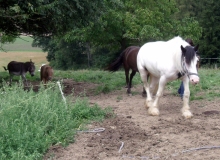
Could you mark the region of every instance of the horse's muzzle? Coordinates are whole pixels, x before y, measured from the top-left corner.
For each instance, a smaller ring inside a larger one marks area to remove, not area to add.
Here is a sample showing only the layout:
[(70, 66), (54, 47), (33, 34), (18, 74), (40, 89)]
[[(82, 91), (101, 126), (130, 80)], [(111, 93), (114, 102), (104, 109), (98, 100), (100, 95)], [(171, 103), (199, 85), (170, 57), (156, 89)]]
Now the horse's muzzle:
[(199, 77), (197, 76), (192, 76), (194, 77), (190, 78), (190, 82), (194, 85), (198, 84), (199, 82)]

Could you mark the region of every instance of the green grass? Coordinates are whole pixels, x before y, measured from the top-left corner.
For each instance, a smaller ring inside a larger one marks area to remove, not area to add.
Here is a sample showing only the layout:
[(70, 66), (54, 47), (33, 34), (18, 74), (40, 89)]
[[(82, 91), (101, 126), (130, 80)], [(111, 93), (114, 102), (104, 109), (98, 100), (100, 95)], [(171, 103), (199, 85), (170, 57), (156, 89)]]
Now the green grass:
[[(0, 105), (0, 159), (14, 159), (18, 160), (33, 159), (41, 159), (51, 145), (60, 144), (66, 145), (69, 143), (74, 141), (74, 136), (77, 129), (81, 126), (85, 127), (85, 125), (95, 120), (103, 120), (105, 116), (112, 112), (109, 108), (105, 110), (96, 105), (90, 106), (87, 98), (83, 99), (74, 97), (74, 104), (72, 97), (67, 97), (67, 106), (65, 106), (57, 86), (51, 83), (47, 89), (42, 88), (38, 93), (31, 91), (25, 91), (15, 83), (10, 87), (5, 84), (4, 80), (8, 80), (8, 73), (4, 72), (0, 72), (0, 78), (3, 79), (0, 91), (1, 96), (0, 97), (1, 104)], [(73, 71), (61, 71), (55, 70), (55, 76), (54, 81), (66, 78), (72, 79), (79, 82), (87, 82), (99, 84), (98, 85), (94, 94), (106, 93), (123, 88), (125, 85), (125, 78), (124, 71), (120, 71), (113, 73), (102, 71), (83, 70)], [(220, 83), (219, 79), (220, 75), (219, 70), (209, 69), (199, 69), (200, 82), (197, 86), (190, 85), (191, 96), (190, 97), (191, 101), (203, 99), (204, 100), (212, 100), (219, 97)], [(166, 90), (170, 90), (171, 93), (178, 96), (177, 91), (182, 81), (178, 80), (169, 83), (166, 86)], [(39, 72), (36, 72), (35, 76), (31, 77), (27, 73), (27, 79), (34, 81), (39, 81)], [(139, 74), (134, 77), (133, 85), (142, 84)], [(122, 97), (118, 96), (116, 101), (120, 101)], [(21, 79), (19, 77), (15, 77), (17, 82)]]
[(20, 38), (16, 38), (15, 42), (13, 43), (7, 43), (2, 46), (2, 48), (6, 51), (15, 51), (30, 52), (28, 51), (37, 52), (42, 52), (42, 49), (37, 47), (32, 47), (33, 38), (26, 36), (21, 36)]
[[(103, 93), (108, 93), (114, 90), (118, 90), (124, 87), (125, 85), (125, 79), (124, 70), (111, 73), (110, 72), (102, 71), (101, 71), (79, 70), (77, 71), (55, 71), (55, 75), (58, 77), (74, 79), (76, 81), (90, 82), (94, 83), (99, 84), (96, 89), (96, 94)], [(218, 98), (220, 95), (220, 82), (219, 80), (220, 74), (219, 70), (211, 69), (200, 69), (199, 72), (200, 79), (200, 83), (196, 85), (195, 86), (190, 84), (190, 90), (191, 94), (190, 96), (190, 100), (209, 99)], [(170, 90), (174, 95), (178, 96), (177, 91), (179, 87), (181, 82), (180, 80), (176, 80), (176, 81), (169, 82), (166, 86), (166, 90)], [(139, 73), (137, 73), (137, 74), (133, 79), (133, 85), (142, 84)]]
[[(111, 73), (111, 72), (96, 70), (97, 71), (85, 70), (79, 70), (75, 71), (55, 71), (55, 77), (65, 78), (74, 79), (75, 81), (82, 82), (89, 82), (99, 84), (96, 89), (96, 94), (103, 93), (108, 93), (114, 90), (120, 89), (125, 86), (126, 82), (125, 81), (125, 76), (124, 71), (119, 71)], [(132, 83), (133, 85), (140, 84), (141, 82), (139, 74), (137, 72), (137, 75), (133, 77)]]
[[(215, 98), (216, 98), (220, 97), (220, 91), (219, 93), (220, 87), (220, 80), (219, 82), (220, 73), (218, 69), (199, 69), (199, 72), (200, 80), (199, 84), (195, 85), (194, 86), (190, 84), (190, 100), (196, 100), (203, 99), (212, 100)], [(167, 85), (167, 89), (168, 89), (175, 95), (177, 95), (177, 91), (180, 85), (181, 81), (176, 81), (171, 82)]]
[(73, 104), (71, 97), (67, 97), (67, 101), (66, 106), (62, 98), (58, 86), (51, 83), (49, 87), (46, 89), (42, 86), (40, 91), (37, 93), (31, 90), (25, 92), (22, 85), (13, 85), (10, 87), (3, 82), (3, 85), (0, 90), (0, 102), (1, 100), (0, 109), (0, 159), (3, 160), (9, 159), (16, 160), (30, 160), (41, 159), (51, 145), (60, 144), (66, 145), (69, 143), (74, 141), (74, 136), (77, 130), (84, 128), (86, 123), (91, 123), (91, 121), (100, 121), (104, 119), (107, 114), (111, 113), (111, 109), (102, 109), (96, 105), (90, 106), (87, 99), (75, 99)]

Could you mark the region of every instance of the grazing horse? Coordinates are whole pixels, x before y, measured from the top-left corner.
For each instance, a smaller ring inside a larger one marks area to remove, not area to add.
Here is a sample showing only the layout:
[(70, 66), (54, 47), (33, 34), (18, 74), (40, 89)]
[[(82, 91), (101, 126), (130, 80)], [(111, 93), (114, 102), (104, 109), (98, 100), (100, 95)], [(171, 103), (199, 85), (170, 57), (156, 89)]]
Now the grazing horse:
[[(105, 70), (111, 71), (113, 72), (118, 71), (122, 64), (123, 64), (124, 70), (125, 70), (126, 82), (127, 93), (130, 94), (131, 92), (132, 80), (134, 76), (138, 71), (137, 64), (137, 55), (139, 51), (140, 47), (136, 46), (129, 46), (131, 47), (127, 47), (114, 62), (109, 65)], [(132, 70), (131, 74), (129, 79), (129, 73), (130, 69)], [(147, 93), (144, 91), (143, 89), (143, 93)]]
[[(185, 118), (192, 118), (192, 113), (190, 112), (189, 101), (190, 94), (189, 85), (189, 81), (193, 84), (199, 83), (199, 77), (197, 71), (196, 65), (198, 60), (196, 53), (198, 49), (198, 45), (194, 47), (180, 37), (175, 37), (168, 41), (164, 41), (150, 42), (143, 45), (140, 49), (137, 58), (137, 63), (138, 69), (140, 73), (141, 79), (144, 84), (145, 89), (147, 93), (146, 106), (149, 107), (148, 111), (150, 115), (159, 115), (158, 102), (163, 93), (163, 91), (167, 82), (175, 80), (181, 78), (183, 82), (185, 89), (184, 93), (183, 102), (182, 113)], [(154, 102), (152, 98), (151, 91), (159, 82), (159, 85)], [(151, 81), (149, 85), (147, 77), (151, 74)]]
[(53, 68), (51, 66), (47, 65), (45, 65), (41, 66), (40, 74), (41, 76), (41, 82), (42, 80), (45, 85), (48, 81), (52, 80), (53, 74)]
[(28, 71), (32, 77), (33, 75), (34, 77), (35, 71), (35, 67), (34, 63), (30, 60), (30, 62), (24, 62), (26, 63), (20, 62), (12, 61), (8, 63), (7, 68), (5, 66), (4, 69), (9, 71), (10, 77), (10, 84), (12, 81), (12, 79), (14, 75), (18, 76), (22, 75), (21, 76), (24, 82), (25, 81), (27, 84), (27, 80), (25, 76)]

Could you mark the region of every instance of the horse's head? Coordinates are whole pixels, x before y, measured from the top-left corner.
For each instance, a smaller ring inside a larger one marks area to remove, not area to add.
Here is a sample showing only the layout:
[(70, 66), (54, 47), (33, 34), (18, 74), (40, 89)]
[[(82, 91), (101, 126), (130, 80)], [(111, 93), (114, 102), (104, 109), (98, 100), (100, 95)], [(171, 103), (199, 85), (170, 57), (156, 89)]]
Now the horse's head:
[(28, 70), (31, 76), (34, 76), (35, 74), (35, 68), (34, 61), (33, 63), (30, 59), (30, 62), (26, 62), (28, 63)]
[(183, 71), (189, 78), (189, 79), (192, 84), (196, 84), (199, 83), (199, 77), (197, 71), (197, 64), (199, 60), (198, 55), (196, 53), (198, 50), (199, 45), (198, 47), (198, 45), (194, 47), (190, 46), (186, 46), (186, 47), (181, 46), (182, 54), (182, 63)]

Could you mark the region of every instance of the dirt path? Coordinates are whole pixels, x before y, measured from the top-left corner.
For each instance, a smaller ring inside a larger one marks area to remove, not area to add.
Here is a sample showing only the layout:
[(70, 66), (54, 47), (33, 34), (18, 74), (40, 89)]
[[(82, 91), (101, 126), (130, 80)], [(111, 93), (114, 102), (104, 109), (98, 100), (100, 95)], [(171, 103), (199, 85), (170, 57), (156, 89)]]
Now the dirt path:
[[(76, 138), (76, 142), (65, 148), (58, 146), (53, 146), (45, 157), (45, 159), (62, 160), (107, 160), (130, 159), (134, 160), (163, 159), (161, 160), (170, 159), (186, 160), (190, 159), (199, 160), (205, 159), (214, 160), (220, 159), (220, 108), (219, 110), (220, 100), (209, 101), (205, 100), (190, 102), (191, 110), (194, 115), (192, 119), (184, 119), (181, 115), (180, 111), (182, 104), (180, 97), (173, 95), (166, 90), (160, 101), (160, 116), (149, 116), (147, 110), (144, 106), (145, 99), (141, 95), (142, 85), (133, 87), (132, 90), (136, 95), (130, 96), (126, 95), (126, 89), (124, 89), (107, 94), (102, 94), (94, 97), (89, 91), (87, 95), (89, 98), (91, 104), (97, 103), (100, 106), (104, 108), (109, 106), (113, 108), (116, 115), (114, 118), (107, 119), (102, 123), (96, 123), (89, 126), (92, 129), (100, 127), (106, 128), (104, 132), (94, 133), (79, 133)], [(77, 89), (77, 85), (71, 84), (73, 81), (69, 81), (64, 84), (70, 88), (75, 86), (75, 93), (83, 92), (84, 88), (82, 87), (91, 88), (95, 86), (91, 84), (81, 83), (80, 84), (81, 89)], [(212, 148), (207, 149), (203, 149), (204, 146)], [(219, 146), (219, 148), (214, 148), (215, 146)]]

